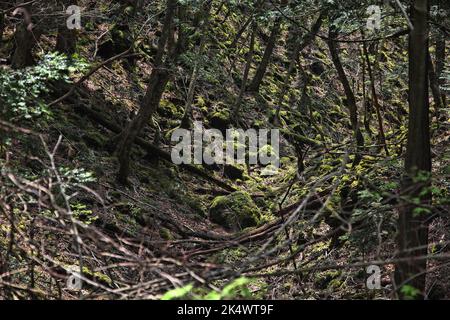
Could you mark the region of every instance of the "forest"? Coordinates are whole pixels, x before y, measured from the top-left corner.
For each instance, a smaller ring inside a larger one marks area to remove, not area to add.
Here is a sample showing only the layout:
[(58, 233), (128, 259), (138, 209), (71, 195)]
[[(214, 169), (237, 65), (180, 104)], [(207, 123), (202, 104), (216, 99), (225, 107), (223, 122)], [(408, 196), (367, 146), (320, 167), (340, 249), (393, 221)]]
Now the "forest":
[(0, 300), (450, 300), (450, 61), (449, 56), (450, 0), (29, 0), (0, 0)]

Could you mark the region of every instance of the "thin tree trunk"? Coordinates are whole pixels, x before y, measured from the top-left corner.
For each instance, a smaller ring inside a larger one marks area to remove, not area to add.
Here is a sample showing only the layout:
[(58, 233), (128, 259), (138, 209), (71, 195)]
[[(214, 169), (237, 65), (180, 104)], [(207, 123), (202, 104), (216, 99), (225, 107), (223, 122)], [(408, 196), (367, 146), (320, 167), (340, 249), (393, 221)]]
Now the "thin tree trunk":
[[(441, 34), (437, 36), (440, 38), (436, 41), (436, 76), (438, 83), (439, 88), (440, 86), (444, 85), (445, 81), (445, 80), (441, 78), (445, 65), (446, 51), (446, 44), (445, 35)], [(443, 105), (446, 105), (446, 94), (443, 92), (441, 92), (442, 101)]]
[(266, 48), (264, 52), (263, 57), (253, 79), (248, 89), (249, 91), (254, 92), (258, 92), (261, 84), (263, 80), (268, 67), (272, 57), (280, 31), (281, 27), (281, 17), (275, 21), (275, 22), (270, 35)]
[(198, 50), (198, 54), (195, 63), (192, 73), (187, 96), (183, 117), (180, 126), (182, 128), (188, 129), (192, 127), (192, 108), (195, 92), (199, 72), (202, 66), (203, 61), (200, 60), (203, 59), (203, 55), (206, 44), (206, 38), (205, 31), (209, 23), (209, 18), (210, 6), (208, 6), (203, 15), (204, 21), (201, 27), (201, 38)]
[(373, 135), (370, 125), (371, 114), (370, 107), (367, 97), (366, 82), (366, 61), (363, 50), (361, 53), (362, 73), (362, 83), (363, 101), (362, 106), (363, 104), (364, 113), (363, 120), (364, 126), (366, 131), (370, 137), (372, 139)]
[[(359, 151), (364, 145), (364, 138), (361, 132), (358, 120), (358, 115), (356, 99), (347, 77), (339, 56), (337, 42), (332, 40), (337, 38), (337, 33), (330, 27), (328, 45), (331, 55), (333, 63), (337, 71), (339, 79), (343, 86), (346, 97), (346, 105), (349, 111), (350, 115), (350, 120), (352, 129), (356, 140), (356, 144)], [(355, 157), (354, 165), (361, 161), (360, 154)]]
[(325, 15), (325, 11), (323, 10), (312, 27), (310, 32), (309, 32), (303, 37), (302, 41), (297, 41), (294, 48), (289, 65), (288, 70), (284, 78), (283, 85), (282, 89), (281, 89), (276, 108), (275, 118), (275, 122), (279, 122), (280, 118), (281, 107), (285, 96), (289, 88), (290, 80), (293, 75), (295, 70), (295, 66), (303, 49), (310, 45), (313, 40), (320, 29), (322, 25)]
[[(428, 52), (428, 21), (429, 5), (428, 0), (414, 0), (411, 5), (411, 16), (414, 27), (409, 36), (409, 115), (408, 140), (405, 161), (405, 176), (402, 186), (402, 194), (406, 199), (402, 204), (399, 211), (398, 232), (398, 244), (399, 258), (411, 258), (396, 264), (395, 278), (400, 298), (408, 298), (405, 292), (401, 290), (404, 285), (412, 286), (420, 292), (415, 298), (424, 297), (425, 292), (427, 260), (414, 258), (427, 255), (428, 241), (428, 229), (427, 220), (429, 216), (420, 209), (422, 205), (429, 205), (431, 200), (429, 193), (429, 179), (416, 180), (419, 174), (423, 177), (425, 173), (431, 174), (431, 165), (429, 105), (427, 58)], [(414, 199), (419, 200), (419, 204), (415, 204)]]
[(389, 151), (387, 146), (386, 141), (383, 123), (383, 120), (381, 112), (381, 108), (379, 103), (375, 85), (375, 80), (371, 65), (366, 43), (363, 43), (363, 49), (367, 64), (367, 68), (370, 80), (371, 85), (372, 99), (375, 109), (377, 116), (379, 131), (378, 141), (379, 145), (385, 149), (386, 155), (389, 155)]
[(238, 31), (235, 36), (233, 41), (230, 45), (229, 47), (231, 48), (235, 48), (243, 34), (248, 27), (254, 20), (254, 16), (256, 12), (260, 10), (264, 3), (264, 0), (257, 0), (259, 1), (255, 4), (255, 8), (251, 13), (245, 22)]
[(175, 61), (179, 53), (179, 48), (175, 49), (168, 58), (168, 62), (164, 65), (163, 60), (165, 49), (168, 44), (174, 30), (172, 27), (173, 20), (177, 6), (177, 0), (167, 0), (166, 8), (166, 15), (164, 21), (162, 34), (158, 43), (158, 50), (155, 58), (154, 65), (150, 78), (146, 93), (143, 99), (138, 113), (119, 136), (120, 141), (117, 150), (117, 155), (119, 162), (119, 170), (117, 178), (120, 183), (127, 184), (130, 172), (130, 154), (133, 143), (149, 120), (157, 109), (171, 74), (169, 68), (171, 62)]
[(243, 98), (245, 93), (249, 74), (253, 58), (256, 32), (255, 28), (254, 27), (250, 37), (250, 39), (249, 50), (247, 54), (246, 63), (243, 75), (240, 91), (233, 109), (233, 115), (232, 117), (235, 122), (238, 122), (239, 115)]
[[(56, 43), (55, 47), (55, 51), (65, 54), (69, 56), (73, 55), (76, 51), (77, 39), (76, 29), (68, 29), (64, 20), (64, 23), (58, 27), (58, 31)], [(77, 5), (79, 1), (73, 0), (61, 0), (60, 3), (65, 13), (68, 6), (73, 5)]]
[(443, 101), (438, 79), (436, 74), (430, 53), (428, 53), (427, 57), (429, 82), (433, 97), (434, 103), (436, 122), (436, 123), (439, 128), (440, 109), (441, 111), (444, 106)]
[(31, 22), (31, 15), (30, 6), (24, 6), (21, 10), (20, 14), (21, 14), (24, 22), (20, 23), (16, 29), (14, 36), (14, 47), (13, 52), (11, 58), (11, 67), (14, 69), (20, 69), (24, 68), (28, 66), (34, 65), (35, 62), (33, 57), (32, 52), (39, 36), (39, 33), (35, 31), (32, 27)]
[[(0, 11), (0, 47), (2, 44), (3, 40), (3, 36), (5, 28), (5, 16), (2, 11), (1, 13)], [(0, 9), (1, 10), (2, 10), (1, 6)]]

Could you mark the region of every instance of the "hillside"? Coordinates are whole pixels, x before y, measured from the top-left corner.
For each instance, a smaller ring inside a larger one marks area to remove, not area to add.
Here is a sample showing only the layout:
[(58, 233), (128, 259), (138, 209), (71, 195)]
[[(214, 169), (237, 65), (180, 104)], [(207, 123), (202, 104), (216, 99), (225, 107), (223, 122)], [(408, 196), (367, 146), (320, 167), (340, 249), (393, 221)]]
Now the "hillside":
[[(136, 1), (60, 1), (50, 4), (44, 0), (22, 5), (2, 1), (0, 60), (0, 299), (390, 299), (405, 298), (450, 299), (449, 241), (450, 237), (450, 128), (448, 36), (450, 9), (445, 1), (435, 1), (425, 18), (416, 12), (415, 28), (408, 30), (408, 20), (394, 2), (383, 6), (383, 29), (367, 31), (367, 8), (378, 1), (341, 2), (335, 1)], [(203, 147), (186, 146), (193, 154), (186, 163), (175, 165), (174, 154), (183, 134), (197, 132), (215, 134), (215, 138), (203, 136)], [(204, 162), (208, 144), (227, 132), (234, 140), (219, 141), (213, 153), (243, 150), (242, 163)], [(81, 29), (65, 27), (68, 5), (81, 7)], [(267, 140), (252, 149), (252, 140), (245, 137), (245, 130), (252, 130), (261, 137), (278, 130), (279, 140)], [(400, 1), (413, 10), (427, 0)], [(426, 30), (426, 49), (420, 36), (421, 17)], [(204, 158), (195, 164), (196, 149)], [(26, 15), (31, 12), (31, 27)]]

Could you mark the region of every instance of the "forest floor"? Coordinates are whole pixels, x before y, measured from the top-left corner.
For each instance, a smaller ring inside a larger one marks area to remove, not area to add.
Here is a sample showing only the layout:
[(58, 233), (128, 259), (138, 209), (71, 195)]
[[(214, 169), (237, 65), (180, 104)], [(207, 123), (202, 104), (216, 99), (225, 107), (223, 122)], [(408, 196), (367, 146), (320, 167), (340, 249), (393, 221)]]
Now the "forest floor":
[[(130, 73), (128, 61), (116, 61), (102, 68), (80, 86), (72, 96), (51, 109), (51, 119), (36, 123), (24, 121), (20, 124), (40, 133), (50, 150), (58, 146), (53, 159), (59, 168), (74, 168), (93, 175), (84, 184), (87, 189), (72, 196), (70, 205), (74, 214), (86, 227), (85, 244), (91, 255), (84, 263), (86, 276), (92, 281), (81, 293), (85, 298), (103, 299), (109, 297), (159, 298), (172, 289), (195, 283), (191, 297), (205, 297), (212, 291), (218, 291), (231, 281), (245, 277), (251, 280), (246, 284), (250, 292), (238, 291), (237, 297), (261, 299), (386, 299), (394, 297), (391, 277), (394, 269), (392, 264), (382, 265), (381, 289), (368, 290), (366, 265), (358, 262), (392, 259), (395, 255), (395, 227), (397, 212), (389, 202), (398, 190), (403, 165), (401, 155), (380, 156), (380, 148), (371, 146), (356, 169), (351, 166), (351, 136), (346, 113), (339, 106), (340, 101), (327, 91), (339, 88), (338, 80), (330, 74), (314, 77), (310, 90), (320, 106), (310, 114), (316, 121), (307, 125), (305, 131), (313, 139), (319, 139), (324, 132), (332, 138), (328, 145), (312, 149), (305, 157), (305, 171), (297, 178), (297, 160), (294, 150), (285, 137), (281, 139), (281, 167), (277, 175), (268, 178), (261, 175), (262, 168), (238, 168), (238, 178), (223, 167), (211, 168), (197, 167), (204, 175), (173, 164), (138, 144), (132, 151), (132, 169), (129, 184), (125, 186), (116, 181), (117, 161), (111, 147), (115, 126), (123, 128), (137, 110), (152, 66), (143, 59), (137, 59)], [(182, 75), (165, 93), (158, 113), (141, 136), (145, 141), (170, 154), (170, 135), (181, 119), (184, 101), (180, 97), (185, 90), (186, 71), (181, 70)], [(278, 51), (267, 76), (268, 80), (260, 94), (246, 96), (243, 122), (248, 126), (270, 127), (267, 107), (273, 107), (273, 87), (280, 83), (280, 60), (286, 65), (284, 52)], [(39, 176), (49, 163), (41, 141), (18, 134), (12, 145), (8, 165), (16, 174), (28, 177)], [(235, 193), (244, 194), (246, 203), (236, 203), (243, 209), (249, 204), (260, 213), (255, 226), (238, 230), (214, 223), (210, 219), (213, 204)], [(80, 265), (71, 234), (48, 234), (49, 225), (43, 224), (35, 236), (36, 243), (46, 243), (45, 251), (54, 254), (53, 266), (62, 284), (69, 274), (63, 271)], [(194, 119), (211, 121), (211, 113), (222, 111), (237, 94), (239, 87), (223, 88), (232, 80), (219, 77), (224, 84), (219, 90), (204, 82), (194, 108)], [(443, 190), (450, 189), (449, 174), (450, 108), (441, 111), (447, 119), (434, 133), (433, 144), (435, 185)], [(450, 252), (450, 221), (444, 212), (430, 227), (430, 248), (433, 253)], [(436, 270), (430, 278), (429, 291), (440, 298), (450, 298), (450, 266), (431, 261)], [(43, 294), (48, 285), (56, 298), (76, 299), (80, 293), (66, 289), (58, 293), (44, 268), (36, 268), (36, 295)], [(316, 46), (303, 54), (304, 65), (319, 59), (324, 65), (331, 65), (323, 46)], [(389, 131), (392, 151), (404, 148), (405, 128), (401, 132)], [(305, 115), (282, 111), (286, 126), (293, 130)], [(71, 85), (55, 83), (46, 101), (50, 102), (65, 93)], [(8, 245), (7, 230), (0, 232), (0, 244)], [(41, 47), (50, 48), (55, 44), (51, 38), (44, 38)], [(90, 236), (97, 231), (96, 236), (104, 242), (98, 248)], [(37, 205), (28, 209), (35, 214), (42, 214), (42, 208)], [(85, 47), (81, 55), (88, 59), (93, 48)], [(351, 206), (350, 216), (339, 216)], [(232, 69), (236, 67), (230, 62), (223, 69)], [(295, 95), (299, 89), (296, 85), (290, 95)], [(17, 265), (21, 267), (21, 258), (15, 257)], [(25, 168), (26, 174), (17, 168)]]

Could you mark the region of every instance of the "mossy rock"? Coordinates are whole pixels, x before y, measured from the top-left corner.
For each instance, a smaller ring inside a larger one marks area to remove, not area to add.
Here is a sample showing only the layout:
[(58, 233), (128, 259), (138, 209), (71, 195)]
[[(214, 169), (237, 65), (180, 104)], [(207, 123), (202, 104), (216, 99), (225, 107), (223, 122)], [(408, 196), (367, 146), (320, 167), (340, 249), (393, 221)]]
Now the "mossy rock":
[(172, 102), (168, 100), (162, 99), (159, 106), (158, 110), (158, 114), (169, 119), (178, 119), (182, 117), (183, 116), (183, 112), (181, 108), (180, 108)]
[(219, 110), (221, 111), (216, 111), (208, 115), (208, 117), (209, 125), (213, 128), (217, 129), (224, 133), (230, 126), (231, 122), (231, 116), (229, 111), (225, 110)]
[(245, 192), (239, 191), (226, 196), (220, 196), (215, 198), (212, 203), (209, 212), (209, 217), (212, 222), (216, 223), (229, 230), (238, 231), (242, 230), (246, 228), (255, 226), (258, 224), (261, 214), (260, 210), (253, 201), (249, 194)]
[(243, 171), (243, 169), (239, 167), (234, 165), (226, 164), (224, 167), (224, 175), (228, 178), (232, 180), (243, 180), (244, 169)]

